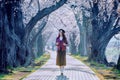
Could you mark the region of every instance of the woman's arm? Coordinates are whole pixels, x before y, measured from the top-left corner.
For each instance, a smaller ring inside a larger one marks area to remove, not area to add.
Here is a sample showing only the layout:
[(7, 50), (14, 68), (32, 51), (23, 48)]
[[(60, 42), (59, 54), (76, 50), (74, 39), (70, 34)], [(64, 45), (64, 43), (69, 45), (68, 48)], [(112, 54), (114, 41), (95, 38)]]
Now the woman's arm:
[(65, 46), (67, 46), (68, 45), (67, 38), (63, 44)]
[(60, 45), (59, 44), (57, 38), (56, 41), (56, 46)]

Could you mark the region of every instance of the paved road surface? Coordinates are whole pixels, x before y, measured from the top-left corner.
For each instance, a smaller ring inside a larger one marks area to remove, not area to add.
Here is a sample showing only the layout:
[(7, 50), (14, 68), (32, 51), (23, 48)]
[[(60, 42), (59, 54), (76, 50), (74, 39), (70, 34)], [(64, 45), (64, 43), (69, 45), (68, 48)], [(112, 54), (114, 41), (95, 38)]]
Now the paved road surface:
[(60, 75), (60, 71), (58, 66), (55, 65), (56, 57), (56, 52), (50, 51), (50, 54), (51, 56), (47, 63), (40, 68), (40, 69), (29, 75), (25, 78), (22, 80), (99, 80), (99, 79), (91, 69), (80, 61), (76, 59), (75, 59), (72, 57), (68, 55), (66, 56), (67, 58), (67, 66), (65, 68), (64, 75), (62, 76)]

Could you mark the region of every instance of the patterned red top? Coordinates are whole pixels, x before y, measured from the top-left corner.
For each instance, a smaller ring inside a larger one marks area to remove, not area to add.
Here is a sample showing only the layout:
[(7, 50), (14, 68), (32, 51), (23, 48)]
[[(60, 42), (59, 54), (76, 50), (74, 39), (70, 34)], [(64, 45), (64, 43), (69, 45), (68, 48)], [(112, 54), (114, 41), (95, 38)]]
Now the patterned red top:
[(56, 37), (56, 43), (58, 43), (57, 48), (58, 50), (62, 50), (62, 51), (66, 50), (66, 46), (62, 44), (66, 43), (64, 44), (68, 44), (67, 41), (67, 39), (65, 40), (62, 39), (61, 41), (59, 36), (57, 39)]

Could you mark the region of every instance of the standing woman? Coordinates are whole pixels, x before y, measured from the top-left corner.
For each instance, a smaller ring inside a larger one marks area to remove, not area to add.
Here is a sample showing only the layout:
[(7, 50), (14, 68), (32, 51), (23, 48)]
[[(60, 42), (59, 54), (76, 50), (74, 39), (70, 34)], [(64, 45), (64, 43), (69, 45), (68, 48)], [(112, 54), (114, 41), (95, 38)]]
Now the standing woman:
[(66, 47), (68, 43), (67, 44), (67, 39), (65, 35), (65, 31), (63, 29), (59, 29), (59, 34), (57, 38), (56, 39), (57, 52), (56, 65), (58, 65), (60, 67), (61, 75), (63, 75), (64, 66), (66, 66)]

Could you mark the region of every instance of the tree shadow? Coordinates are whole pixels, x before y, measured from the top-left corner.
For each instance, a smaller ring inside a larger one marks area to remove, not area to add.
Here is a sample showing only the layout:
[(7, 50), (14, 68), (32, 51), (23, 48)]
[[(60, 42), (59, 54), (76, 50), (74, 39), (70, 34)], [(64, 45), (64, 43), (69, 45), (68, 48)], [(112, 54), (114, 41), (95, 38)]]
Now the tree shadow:
[(70, 79), (66, 77), (68, 76), (62, 75), (58, 75), (60, 76), (56, 76), (56, 80), (68, 80)]
[[(93, 75), (95, 75), (95, 73), (88, 68), (84, 68), (83, 66), (83, 68), (75, 67), (71, 67), (69, 68), (65, 68), (66, 71), (72, 71), (70, 70), (74, 71), (78, 71), (86, 73)], [(59, 69), (57, 68), (41, 68), (38, 70), (43, 70), (46, 71), (44, 70), (51, 71), (59, 71)]]

